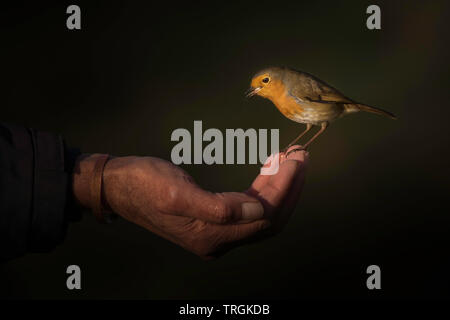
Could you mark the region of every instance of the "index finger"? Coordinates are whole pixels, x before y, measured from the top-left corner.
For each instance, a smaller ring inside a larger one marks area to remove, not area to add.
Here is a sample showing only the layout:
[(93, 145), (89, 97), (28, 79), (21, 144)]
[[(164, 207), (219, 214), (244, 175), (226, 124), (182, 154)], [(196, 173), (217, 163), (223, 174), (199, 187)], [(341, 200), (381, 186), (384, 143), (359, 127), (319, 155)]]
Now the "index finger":
[(291, 154), (288, 158), (281, 163), (278, 173), (267, 178), (269, 179), (257, 177), (250, 190), (250, 194), (259, 198), (265, 207), (265, 211), (271, 213), (284, 202), (283, 201), (289, 193), (293, 184), (296, 180), (298, 173), (298, 169), (306, 162), (306, 152), (302, 150)]
[[(270, 179), (272, 175), (264, 175), (260, 173), (255, 179), (252, 184), (250, 190), (249, 188), (250, 193), (252, 193), (256, 194), (261, 191), (261, 190), (264, 186)], [(279, 165), (283, 164), (287, 159), (286, 154), (290, 151), (292, 150), (301, 148), (302, 147), (298, 145), (294, 145), (284, 152), (280, 152), (279, 155)], [(298, 152), (295, 152), (290, 155), (289, 154), (289, 159), (293, 160), (304, 161), (298, 156)], [(269, 167), (271, 166), (271, 162), (276, 155), (275, 153), (274, 157), (268, 157), (263, 167)]]
[[(260, 172), (253, 182), (249, 190), (250, 194), (251, 193), (257, 194), (262, 188), (270, 179), (271, 175), (265, 175)], [(284, 153), (280, 152), (279, 154), (275, 154), (268, 157), (262, 168), (266, 168), (272, 166), (272, 160), (273, 162), (275, 157), (279, 156), (279, 165), (284, 162), (286, 158)]]

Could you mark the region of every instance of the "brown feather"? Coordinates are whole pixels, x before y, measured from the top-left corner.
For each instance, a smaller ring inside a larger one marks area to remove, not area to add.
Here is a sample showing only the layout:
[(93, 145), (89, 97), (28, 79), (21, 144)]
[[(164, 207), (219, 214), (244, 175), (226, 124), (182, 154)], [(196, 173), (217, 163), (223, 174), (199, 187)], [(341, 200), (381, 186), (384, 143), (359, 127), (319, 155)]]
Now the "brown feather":
[[(353, 104), (345, 104), (346, 110), (350, 109), (351, 108), (355, 108), (355, 107), (359, 110), (384, 116), (388, 117), (395, 120), (397, 119), (395, 115), (387, 111), (383, 110), (379, 108), (374, 107), (362, 104), (355, 103)], [(353, 111), (348, 110), (351, 112)]]

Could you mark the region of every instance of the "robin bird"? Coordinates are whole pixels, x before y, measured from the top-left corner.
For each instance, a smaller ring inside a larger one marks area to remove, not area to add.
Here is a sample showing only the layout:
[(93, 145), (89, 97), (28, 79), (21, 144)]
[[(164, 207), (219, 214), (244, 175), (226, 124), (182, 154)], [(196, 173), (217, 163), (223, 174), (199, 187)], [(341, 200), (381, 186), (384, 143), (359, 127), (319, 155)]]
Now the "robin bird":
[(251, 86), (247, 93), (247, 97), (258, 95), (271, 101), (285, 117), (296, 122), (306, 124), (306, 129), (293, 141), (283, 150), (286, 150), (293, 145), (311, 129), (313, 125), (320, 126), (320, 130), (308, 141), (304, 144), (302, 148), (291, 150), (289, 153), (307, 148), (319, 135), (323, 133), (331, 122), (347, 114), (362, 111), (373, 113), (386, 116), (392, 119), (397, 119), (393, 114), (383, 110), (353, 101), (345, 96), (336, 89), (317, 78), (305, 72), (298, 71), (284, 67), (271, 67), (263, 70), (255, 74), (251, 81)]

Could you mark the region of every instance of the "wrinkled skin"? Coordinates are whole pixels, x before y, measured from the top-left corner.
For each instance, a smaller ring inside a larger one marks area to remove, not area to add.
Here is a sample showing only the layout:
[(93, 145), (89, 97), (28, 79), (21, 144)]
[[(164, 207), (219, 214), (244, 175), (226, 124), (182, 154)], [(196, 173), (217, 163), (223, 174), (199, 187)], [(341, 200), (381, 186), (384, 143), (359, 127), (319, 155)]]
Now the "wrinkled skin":
[[(213, 193), (203, 189), (182, 169), (162, 159), (150, 157), (119, 157), (109, 160), (104, 169), (103, 182), (103, 196), (106, 207), (124, 218), (157, 234), (206, 259), (219, 256), (232, 248), (242, 244), (261, 239), (279, 232), (287, 222), (299, 198), (304, 181), (307, 155), (304, 151), (290, 153), (287, 159), (283, 152), (280, 157), (280, 167), (277, 174), (269, 176), (258, 175), (249, 189), (244, 192)], [(88, 187), (93, 166), (98, 155), (84, 155), (79, 159), (74, 179), (74, 192), (79, 204), (91, 208), (91, 198)], [(242, 203), (253, 208), (251, 216), (243, 215)], [(300, 147), (294, 145), (292, 149)]]

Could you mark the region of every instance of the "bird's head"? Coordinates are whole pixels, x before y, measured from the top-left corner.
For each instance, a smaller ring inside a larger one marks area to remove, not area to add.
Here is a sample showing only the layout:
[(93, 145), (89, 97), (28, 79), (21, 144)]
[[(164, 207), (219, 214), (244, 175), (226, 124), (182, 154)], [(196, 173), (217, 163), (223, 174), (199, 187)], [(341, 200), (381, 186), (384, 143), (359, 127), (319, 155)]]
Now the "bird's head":
[(252, 78), (250, 87), (247, 91), (246, 96), (251, 97), (255, 95), (258, 95), (265, 98), (272, 99), (276, 98), (285, 92), (285, 88), (283, 82), (283, 77), (284, 69), (276, 67), (265, 69), (255, 74)]

